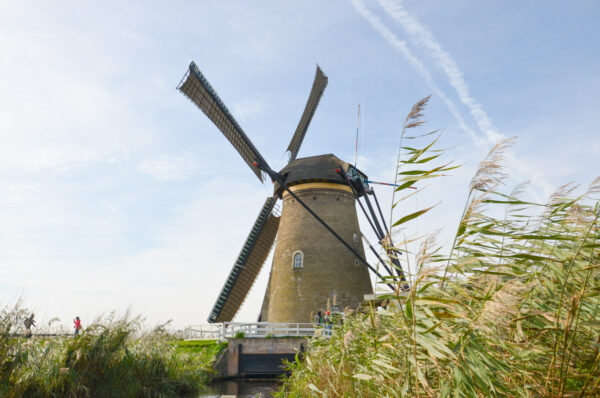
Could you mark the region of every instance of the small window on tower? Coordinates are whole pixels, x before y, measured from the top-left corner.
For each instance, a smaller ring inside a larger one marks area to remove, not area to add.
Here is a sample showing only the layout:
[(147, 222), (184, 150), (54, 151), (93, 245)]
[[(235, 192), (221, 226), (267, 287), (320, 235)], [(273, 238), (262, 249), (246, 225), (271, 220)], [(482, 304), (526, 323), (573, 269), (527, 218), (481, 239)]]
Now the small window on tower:
[(293, 267), (294, 269), (298, 269), (303, 267), (303, 253), (300, 251), (298, 251), (294, 253), (293, 258)]
[(353, 233), (353, 238), (355, 243), (359, 243), (357, 242), (359, 241), (357, 233)]

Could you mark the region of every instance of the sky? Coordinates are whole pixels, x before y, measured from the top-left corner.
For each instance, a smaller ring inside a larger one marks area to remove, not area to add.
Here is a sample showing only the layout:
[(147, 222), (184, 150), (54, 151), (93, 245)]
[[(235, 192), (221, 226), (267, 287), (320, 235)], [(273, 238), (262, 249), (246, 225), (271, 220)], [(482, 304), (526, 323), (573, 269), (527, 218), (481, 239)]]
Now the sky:
[[(397, 217), (433, 203), (439, 205), (409, 229), (410, 235), (439, 230), (442, 246), (456, 229), (474, 170), (497, 140), (518, 136), (506, 160), (510, 186), (528, 180), (527, 199), (544, 202), (558, 186), (573, 181), (585, 188), (600, 172), (600, 36), (597, 32), (600, 2), (583, 0), (575, 2), (350, 0), (289, 2), (243, 1), (104, 1), (100, 2), (0, 0), (0, 306), (12, 305), (19, 299), (43, 320), (58, 317), (67, 328), (77, 314), (86, 324), (100, 314), (129, 312), (142, 315), (150, 326), (171, 320), (173, 328), (204, 323), (272, 184), (259, 182), (226, 139), (197, 108), (175, 89), (191, 61), (195, 61), (252, 141), (275, 170), (286, 166), (286, 149), (306, 102), (318, 63), (330, 80), (298, 157), (330, 153), (350, 162), (354, 161), (358, 103), (361, 107), (358, 167), (374, 180), (393, 182), (401, 126), (412, 104), (431, 93), (422, 131), (441, 130), (440, 147), (448, 149), (446, 157), (462, 166), (397, 209)], [(252, 322), (257, 318), (270, 266), (269, 259), (235, 320)], [(376, 191), (385, 208), (389, 208), (391, 190), (377, 185)]]

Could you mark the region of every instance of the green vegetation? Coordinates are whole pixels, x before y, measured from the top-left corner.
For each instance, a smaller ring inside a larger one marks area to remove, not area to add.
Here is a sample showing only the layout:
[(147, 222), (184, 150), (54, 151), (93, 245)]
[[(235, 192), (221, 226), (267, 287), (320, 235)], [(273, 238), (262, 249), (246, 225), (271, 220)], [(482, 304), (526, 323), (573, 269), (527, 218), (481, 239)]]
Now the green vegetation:
[(221, 350), (227, 346), (227, 342), (220, 343), (216, 340), (191, 340), (187, 341), (181, 340), (183, 341), (173, 341), (172, 343), (175, 347), (177, 352), (202, 355), (205, 355), (208, 360), (215, 357), (219, 354)]
[(23, 310), (5, 308), (0, 315), (0, 397), (146, 397), (150, 396), (175, 397), (197, 394), (200, 388), (211, 380), (213, 372), (211, 366), (214, 358), (222, 346), (216, 343), (173, 342), (172, 337), (159, 328), (149, 333), (141, 333), (140, 319), (117, 318), (112, 316), (99, 320), (82, 332), (78, 338), (24, 339), (10, 334), (19, 324)]
[[(503, 140), (495, 146), (479, 167), (472, 181), (461, 220), (448, 254), (442, 255), (433, 235), (425, 236), (415, 246), (408, 237), (395, 248), (404, 265), (410, 264), (413, 274), (409, 275), (411, 290), (405, 295), (400, 295), (400, 283), (394, 277), (384, 280), (395, 285), (397, 291), (384, 297), (389, 303), (385, 309), (370, 308), (364, 312), (346, 316), (344, 324), (330, 340), (314, 339), (304, 361), (292, 365), (293, 372), (278, 396), (369, 397), (381, 396), (474, 397), (501, 396), (521, 397), (600, 396), (600, 201), (600, 179), (596, 179), (584, 194), (576, 196), (571, 185), (561, 187), (545, 205), (520, 200), (521, 185), (508, 194), (500, 190), (505, 180), (502, 167), (503, 152), (512, 142)], [(433, 150), (436, 138), (418, 147), (419, 140), (431, 140), (430, 135), (415, 137), (404, 136), (408, 129), (421, 124), (421, 113), (426, 104), (426, 100), (417, 103), (406, 120), (401, 142), (411, 141), (410, 145), (401, 144), (396, 194), (403, 194), (408, 187), (438, 176), (453, 166), (448, 164), (430, 166), (442, 153)], [(394, 224), (395, 237), (402, 236), (399, 229), (431, 208), (424, 209), (401, 217)], [(404, 200), (406, 196), (394, 202), (394, 206)]]

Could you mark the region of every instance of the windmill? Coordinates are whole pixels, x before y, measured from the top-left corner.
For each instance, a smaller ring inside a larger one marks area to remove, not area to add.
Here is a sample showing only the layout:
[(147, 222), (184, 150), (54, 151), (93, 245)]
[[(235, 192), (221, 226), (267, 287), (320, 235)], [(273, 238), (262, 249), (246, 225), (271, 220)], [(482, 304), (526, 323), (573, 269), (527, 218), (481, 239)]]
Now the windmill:
[[(288, 164), (279, 172), (274, 171), (241, 128), (198, 67), (192, 62), (177, 88), (201, 109), (231, 143), (261, 182), (268, 176), (274, 183), (274, 195), (267, 198), (233, 266), (208, 318), (209, 323), (231, 321), (245, 299), (276, 240), (272, 266), (259, 317), (260, 321), (288, 323), (312, 321), (311, 315), (324, 308), (330, 298), (335, 298), (341, 308), (358, 306), (363, 300), (363, 295), (372, 292), (368, 269), (381, 276), (366, 260), (356, 210), (357, 201), (381, 241), (389, 239), (382, 228), (383, 216), (380, 222), (366, 194), (375, 194), (367, 182), (367, 176), (353, 166), (330, 154), (301, 158), (296, 158), (304, 137), (328, 82), (327, 78), (318, 66), (310, 95), (296, 130), (287, 148), (290, 154)], [(369, 243), (370, 248), (391, 275), (392, 272)], [(371, 216), (360, 202), (361, 197), (365, 198)], [(278, 199), (283, 200), (280, 214), (276, 205)], [(402, 276), (399, 262), (397, 268)]]

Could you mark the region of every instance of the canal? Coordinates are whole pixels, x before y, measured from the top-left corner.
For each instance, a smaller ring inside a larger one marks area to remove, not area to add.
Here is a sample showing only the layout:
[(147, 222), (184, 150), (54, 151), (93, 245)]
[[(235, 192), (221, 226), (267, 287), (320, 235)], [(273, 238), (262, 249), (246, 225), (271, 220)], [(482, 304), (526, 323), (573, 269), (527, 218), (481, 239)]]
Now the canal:
[(201, 398), (216, 398), (225, 395), (234, 396), (238, 398), (252, 398), (256, 397), (267, 398), (272, 397), (275, 392), (279, 390), (281, 383), (280, 379), (234, 379), (230, 380), (223, 380), (212, 383), (208, 386), (207, 390), (203, 391), (199, 396)]

